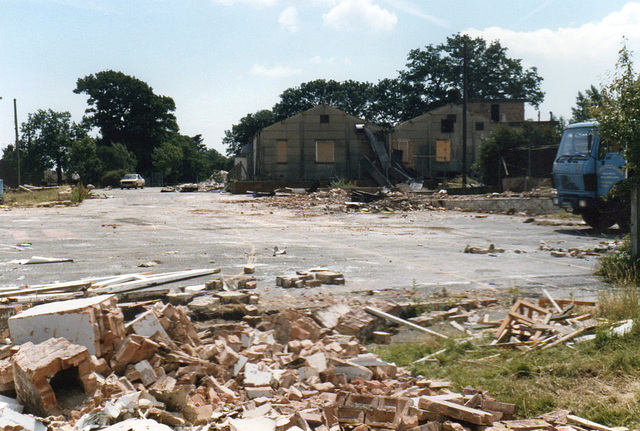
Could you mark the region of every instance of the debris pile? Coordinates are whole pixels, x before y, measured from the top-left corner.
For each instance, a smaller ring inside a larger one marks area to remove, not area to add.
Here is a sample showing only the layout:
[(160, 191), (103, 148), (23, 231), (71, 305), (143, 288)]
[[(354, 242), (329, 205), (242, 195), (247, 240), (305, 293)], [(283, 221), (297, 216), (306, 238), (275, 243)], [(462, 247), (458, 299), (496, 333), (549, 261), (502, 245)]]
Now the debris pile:
[(304, 288), (317, 287), (323, 284), (328, 285), (345, 285), (345, 280), (343, 274), (323, 269), (311, 269), (307, 271), (300, 270), (296, 271), (296, 275), (285, 275), (276, 277), (276, 286), (286, 288)]
[(329, 190), (324, 190), (306, 194), (278, 195), (266, 198), (269, 206), (280, 208), (303, 210), (318, 208), (328, 212), (344, 212), (355, 211), (364, 213), (401, 212), (442, 209), (431, 205), (431, 200), (418, 194), (399, 191), (373, 194), (355, 190), (351, 192), (344, 189), (334, 188)]
[(539, 250), (549, 251), (551, 256), (560, 258), (561, 257), (585, 258), (588, 256), (600, 256), (610, 251), (619, 250), (622, 245), (622, 240), (616, 240), (612, 241), (601, 241), (598, 246), (591, 248), (572, 248), (564, 249), (564, 248), (551, 245), (544, 241), (540, 241)]
[[(259, 319), (253, 327), (244, 322), (230, 322), (220, 325), (209, 325), (198, 331), (183, 307), (159, 302), (133, 305), (139, 312), (130, 321), (122, 321), (123, 311), (112, 294), (38, 306), (10, 318), (29, 327), (29, 319), (48, 319), (48, 329), (53, 333), (75, 321), (90, 320), (92, 325), (79, 327), (74, 341), (53, 336), (42, 342), (31, 341), (3, 350), (4, 361), (12, 365), (0, 374), (4, 380), (10, 368), (18, 401), (4, 397), (0, 399), (0, 425), (5, 429), (49, 430), (163, 430), (182, 429), (230, 431), (259, 430), (289, 431), (388, 430), (480, 430), (490, 426), (499, 429), (552, 429), (563, 421), (572, 420), (568, 414), (559, 419), (514, 421), (515, 405), (497, 401), (482, 390), (468, 387), (460, 394), (450, 390), (451, 383), (411, 377), (408, 372), (367, 352), (355, 336), (345, 335), (318, 323), (318, 319), (338, 329), (341, 319), (349, 314), (341, 308), (311, 315), (290, 309)], [(367, 313), (381, 313), (386, 318), (386, 313), (377, 308), (367, 307)], [(117, 346), (113, 349), (90, 350), (106, 344)]]
[(597, 322), (589, 313), (583, 314), (571, 314), (574, 305), (589, 306), (595, 306), (596, 303), (571, 301), (556, 301), (549, 297), (543, 304), (552, 304), (553, 308), (547, 308), (522, 299), (518, 299), (502, 322), (496, 333), (496, 337), (492, 344), (500, 346), (528, 349), (547, 349), (571, 340), (587, 331), (595, 329)]

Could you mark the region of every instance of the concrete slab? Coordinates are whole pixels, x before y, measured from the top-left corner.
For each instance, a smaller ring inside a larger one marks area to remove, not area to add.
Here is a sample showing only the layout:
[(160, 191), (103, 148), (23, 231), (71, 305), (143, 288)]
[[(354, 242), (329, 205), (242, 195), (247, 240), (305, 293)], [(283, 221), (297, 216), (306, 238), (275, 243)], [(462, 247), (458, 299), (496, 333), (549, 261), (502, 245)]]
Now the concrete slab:
[[(90, 354), (97, 356), (102, 356), (104, 348), (101, 344), (105, 334), (101, 333), (101, 328), (124, 334), (124, 328), (121, 317), (121, 313), (117, 306), (117, 297), (113, 294), (100, 296), (63, 301), (39, 305), (17, 314), (9, 319), (9, 326), (11, 337), (14, 343), (19, 345), (27, 342), (40, 343), (52, 338), (64, 338), (73, 343), (87, 348)], [(104, 315), (109, 313), (120, 314), (115, 319), (111, 319), (107, 322), (100, 322)], [(122, 328), (109, 328), (113, 325)]]

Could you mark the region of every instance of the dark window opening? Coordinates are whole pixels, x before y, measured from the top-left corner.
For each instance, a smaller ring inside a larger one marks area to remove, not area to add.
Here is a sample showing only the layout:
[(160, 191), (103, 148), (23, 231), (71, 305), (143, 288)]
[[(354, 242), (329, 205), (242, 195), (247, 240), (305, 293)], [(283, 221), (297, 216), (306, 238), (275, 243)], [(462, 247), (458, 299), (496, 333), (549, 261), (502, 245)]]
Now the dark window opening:
[(500, 105), (498, 104), (492, 104), (491, 107), (491, 121), (498, 122), (500, 121)]
[(475, 125), (475, 130), (478, 131), (483, 131), (485, 130), (485, 126), (484, 122), (476, 122)]
[(320, 123), (329, 123), (329, 115), (320, 115)]
[(453, 133), (454, 131), (454, 122), (448, 118), (446, 119), (442, 119), (441, 122), (441, 133)]
[(79, 371), (78, 367), (71, 367), (58, 372), (50, 379), (49, 383), (54, 393), (59, 406), (63, 409), (72, 409), (76, 407), (86, 400), (87, 396), (85, 392), (84, 387), (79, 375)]

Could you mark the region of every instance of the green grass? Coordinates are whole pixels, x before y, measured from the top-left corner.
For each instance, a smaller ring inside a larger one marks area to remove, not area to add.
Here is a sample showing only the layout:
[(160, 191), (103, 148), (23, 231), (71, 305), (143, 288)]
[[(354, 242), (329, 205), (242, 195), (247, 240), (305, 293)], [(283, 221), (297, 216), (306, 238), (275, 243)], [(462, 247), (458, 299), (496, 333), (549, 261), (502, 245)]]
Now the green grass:
[(631, 258), (631, 247), (630, 240), (626, 239), (620, 248), (607, 253), (600, 260), (596, 270), (596, 274), (602, 277), (604, 281), (620, 287), (636, 287), (640, 286), (640, 262)]
[(80, 184), (80, 185), (73, 187), (73, 189), (71, 195), (71, 200), (72, 204), (76, 205), (80, 203), (89, 197), (90, 192), (91, 191), (84, 186), (85, 185)]
[[(543, 351), (522, 352), (517, 350), (506, 350), (489, 346), (489, 339), (458, 343), (452, 341), (376, 346), (370, 348), (384, 359), (405, 367), (415, 376), (420, 375), (431, 378), (446, 379), (453, 383), (455, 391), (461, 391), (465, 386), (480, 387), (500, 401), (516, 404), (518, 418), (532, 418), (556, 409), (569, 409), (579, 416), (610, 426), (625, 426), (637, 429), (640, 425), (640, 331), (637, 327), (625, 337), (615, 337), (603, 328), (598, 333), (596, 340), (576, 344), (574, 348), (561, 346)], [(412, 362), (444, 348), (448, 349), (435, 357), (440, 361), (440, 365)]]
[(356, 187), (357, 187), (357, 183), (353, 180), (348, 181), (343, 178), (338, 179), (340, 180), (332, 181), (330, 184), (330, 188), (347, 189), (352, 189)]
[(3, 204), (17, 206), (29, 206), (47, 202), (52, 202), (60, 200), (58, 194), (61, 188), (40, 190), (29, 192), (25, 191), (5, 193), (4, 195)]
[(1, 204), (12, 206), (32, 206), (48, 202), (59, 202), (70, 199), (72, 204), (76, 205), (80, 203), (85, 199), (89, 197), (90, 191), (85, 187), (81, 185), (72, 188), (70, 194), (60, 195), (60, 192), (70, 189), (67, 187), (60, 187), (42, 190), (13, 192), (5, 193)]

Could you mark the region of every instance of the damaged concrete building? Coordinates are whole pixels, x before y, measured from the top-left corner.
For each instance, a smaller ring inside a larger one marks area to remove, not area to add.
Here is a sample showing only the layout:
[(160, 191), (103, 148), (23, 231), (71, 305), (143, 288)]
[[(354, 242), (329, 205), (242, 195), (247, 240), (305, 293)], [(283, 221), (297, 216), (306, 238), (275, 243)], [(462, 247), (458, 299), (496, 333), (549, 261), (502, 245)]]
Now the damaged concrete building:
[[(463, 172), (463, 109), (461, 105), (447, 104), (387, 130), (327, 105), (320, 105), (262, 129), (236, 158), (236, 180), (287, 182), (326, 181), (339, 179), (352, 180), (386, 186), (416, 179), (434, 179), (452, 177)], [(466, 167), (467, 173), (478, 156), (480, 145), (499, 127), (521, 128), (525, 121), (525, 100), (472, 100), (467, 104)], [(538, 125), (553, 125), (553, 122), (537, 122)]]
[[(372, 157), (372, 152), (366, 135), (356, 129), (356, 124), (365, 124), (365, 121), (327, 105), (320, 105), (265, 128), (254, 137), (252, 148), (247, 165), (249, 177), (253, 179), (294, 181), (299, 180), (313, 181), (334, 178), (355, 179), (361, 176), (360, 162), (363, 157)], [(368, 125), (374, 133), (381, 130), (380, 126)]]

